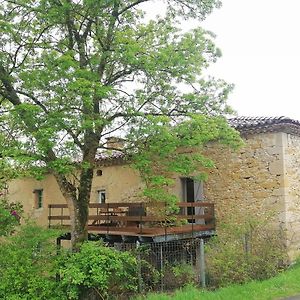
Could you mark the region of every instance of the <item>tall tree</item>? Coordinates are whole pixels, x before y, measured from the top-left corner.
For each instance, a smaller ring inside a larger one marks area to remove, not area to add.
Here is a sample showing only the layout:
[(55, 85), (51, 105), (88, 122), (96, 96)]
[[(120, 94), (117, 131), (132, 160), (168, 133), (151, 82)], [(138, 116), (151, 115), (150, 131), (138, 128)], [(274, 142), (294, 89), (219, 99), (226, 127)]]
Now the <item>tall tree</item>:
[[(220, 80), (204, 79), (201, 72), (220, 55), (219, 51), (213, 44), (211, 34), (199, 27), (187, 32), (180, 31), (180, 22), (184, 19), (202, 19), (221, 3), (216, 0), (168, 0), (162, 1), (134, 0), (0, 0), (0, 47), (1, 157), (16, 166), (25, 166), (37, 175), (44, 171), (52, 172), (70, 209), (73, 245), (85, 239), (88, 210), (95, 159), (102, 150), (119, 150), (107, 146), (104, 138), (114, 135), (122, 136), (126, 141), (123, 153), (132, 157), (136, 166), (144, 171), (143, 176), (148, 183), (147, 195), (151, 198), (162, 196), (158, 187), (168, 184), (165, 174), (154, 175), (160, 161), (164, 161), (162, 171), (187, 174), (194, 170), (196, 163), (209, 166), (210, 162), (202, 156), (191, 156), (177, 149), (202, 145), (212, 140), (221, 140), (227, 143), (237, 142), (237, 136), (227, 125), (222, 116), (228, 112), (226, 99), (231, 87)], [(146, 2), (164, 6), (166, 12), (155, 19), (146, 20), (143, 8)], [(76, 161), (77, 182), (69, 179), (74, 167)]]

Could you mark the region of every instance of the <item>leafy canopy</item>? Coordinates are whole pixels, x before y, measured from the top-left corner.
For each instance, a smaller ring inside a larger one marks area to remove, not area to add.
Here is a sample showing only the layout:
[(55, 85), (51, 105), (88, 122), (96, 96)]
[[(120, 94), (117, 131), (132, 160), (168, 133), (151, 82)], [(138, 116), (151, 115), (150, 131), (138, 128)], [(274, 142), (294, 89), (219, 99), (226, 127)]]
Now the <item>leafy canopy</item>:
[[(93, 165), (97, 153), (106, 150), (119, 150), (107, 146), (106, 138), (113, 135), (121, 136), (125, 141), (124, 153), (134, 157), (135, 166), (140, 169), (151, 187), (166, 181), (168, 171), (186, 175), (193, 172), (198, 165), (211, 166), (211, 162), (201, 155), (188, 155), (177, 150), (187, 146), (199, 147), (213, 140), (235, 145), (239, 143), (237, 134), (228, 127), (222, 116), (230, 112), (226, 100), (232, 86), (213, 78), (206, 79), (202, 72), (220, 56), (220, 51), (214, 46), (212, 34), (199, 27), (184, 33), (180, 28), (181, 19), (202, 19), (216, 7), (220, 6), (220, 0), (169, 0), (156, 2), (148, 0), (112, 0), (108, 1), (80, 0), (1, 0), (0, 11), (0, 121), (1, 157), (8, 162), (14, 161), (13, 167), (29, 167), (30, 172), (38, 176), (49, 170), (61, 176), (72, 171), (74, 160), (80, 163), (84, 169)], [(144, 6), (146, 2), (165, 6), (166, 13), (146, 22)], [(164, 161), (160, 177), (155, 176), (153, 172), (160, 161)], [(59, 177), (66, 187), (71, 184), (66, 177)]]

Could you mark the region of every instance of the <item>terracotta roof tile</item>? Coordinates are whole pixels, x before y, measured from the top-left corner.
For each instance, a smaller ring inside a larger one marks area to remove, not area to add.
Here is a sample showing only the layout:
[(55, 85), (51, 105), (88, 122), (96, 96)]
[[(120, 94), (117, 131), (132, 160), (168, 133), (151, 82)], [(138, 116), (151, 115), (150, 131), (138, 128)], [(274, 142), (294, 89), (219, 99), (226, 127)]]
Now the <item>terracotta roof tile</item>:
[[(239, 117), (231, 118), (228, 120), (230, 125), (241, 133), (242, 135), (253, 134), (272, 132), (284, 132), (300, 136), (300, 122), (283, 116), (279, 117), (248, 117), (243, 116)], [(106, 166), (111, 165), (122, 164), (126, 163), (124, 153), (117, 151), (113, 151), (110, 153), (99, 153), (95, 159), (96, 165), (101, 166)]]
[(101, 166), (105, 166), (121, 164), (125, 163), (125, 157), (124, 153), (117, 151), (113, 151), (110, 153), (98, 153), (95, 159), (96, 166), (97, 165)]
[(241, 134), (251, 134), (269, 132), (284, 132), (293, 134), (300, 135), (300, 122), (296, 120), (291, 119), (287, 117), (282, 116), (280, 117), (238, 117), (229, 119), (229, 124), (237, 130), (241, 132)]

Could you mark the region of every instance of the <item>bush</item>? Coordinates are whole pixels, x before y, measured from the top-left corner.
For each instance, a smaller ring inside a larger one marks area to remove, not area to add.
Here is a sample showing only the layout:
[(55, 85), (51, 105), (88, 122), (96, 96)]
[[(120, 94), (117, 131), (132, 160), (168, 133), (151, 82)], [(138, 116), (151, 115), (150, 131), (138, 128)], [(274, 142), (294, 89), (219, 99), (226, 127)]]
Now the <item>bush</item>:
[(285, 250), (282, 241), (282, 235), (279, 230), (275, 230), (263, 224), (248, 223), (242, 229), (240, 225), (229, 227), (223, 227), (219, 236), (208, 242), (206, 249), (207, 254), (206, 256), (208, 273), (210, 284), (216, 287), (225, 286), (234, 283), (243, 283), (252, 280), (262, 280), (274, 276), (284, 268), (285, 256)]
[(10, 203), (4, 198), (0, 198), (0, 236), (6, 236), (11, 234), (14, 230), (17, 225), (19, 225), (21, 214), (23, 213), (23, 209), (21, 204), (19, 203)]
[(79, 252), (70, 254), (62, 258), (60, 269), (60, 284), (67, 294), (69, 299), (103, 299), (107, 298), (112, 299), (113, 295), (118, 295), (137, 290), (137, 261), (129, 252), (120, 252), (110, 248), (106, 247), (99, 243), (93, 242), (87, 242), (82, 244)]
[(63, 290), (58, 284), (55, 279), (56, 271), (56, 251), (54, 238), (58, 236), (58, 232), (51, 230), (46, 230), (31, 224), (28, 224), (23, 226), (12, 236), (1, 239), (0, 244), (0, 268), (1, 272), (0, 289), (0, 299), (11, 300), (29, 300), (67, 299)]
[(55, 240), (62, 233), (56, 230), (44, 229), (32, 224), (27, 224), (22, 226), (11, 236), (0, 239), (0, 268), (1, 272), (0, 289), (0, 299), (11, 300), (53, 300), (57, 299), (61, 300), (78, 299), (102, 299), (107, 298), (112, 299), (113, 295), (117, 295), (137, 290), (137, 265), (136, 260), (129, 252), (120, 252), (95, 242), (85, 242), (78, 253), (73, 253), (65, 249), (57, 252)]
[(172, 289), (176, 289), (189, 285), (196, 285), (197, 283), (197, 274), (194, 267), (190, 264), (188, 264), (183, 262), (179, 262), (177, 263), (170, 264), (166, 264), (163, 272), (164, 286), (165, 284), (166, 288), (172, 290)]

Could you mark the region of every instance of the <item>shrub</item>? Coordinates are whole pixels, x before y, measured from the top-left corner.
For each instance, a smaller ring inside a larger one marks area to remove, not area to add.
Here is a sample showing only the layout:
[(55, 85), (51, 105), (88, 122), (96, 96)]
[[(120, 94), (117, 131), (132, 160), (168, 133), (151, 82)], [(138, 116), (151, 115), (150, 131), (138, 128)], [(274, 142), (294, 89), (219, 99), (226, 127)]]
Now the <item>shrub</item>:
[(0, 268), (1, 272), (0, 289), (0, 299), (11, 300), (31, 300), (66, 299), (64, 291), (57, 283), (55, 279), (56, 269), (56, 251), (54, 239), (58, 234), (56, 231), (43, 229), (31, 224), (28, 224), (21, 227), (14, 235), (1, 239), (0, 244)]
[(193, 285), (197, 284), (197, 274), (194, 267), (190, 264), (189, 264), (182, 262), (177, 262), (179, 263), (167, 264), (165, 265), (163, 273), (164, 284), (167, 289), (175, 289), (183, 287), (189, 285)]
[(55, 239), (62, 233), (56, 230), (44, 229), (32, 224), (21, 225), (19, 230), (12, 235), (1, 239), (0, 242), (0, 268), (1, 272), (0, 289), (0, 299), (11, 300), (53, 300), (57, 299), (61, 300), (78, 299), (102, 299), (107, 298), (112, 299), (112, 295), (117, 295), (137, 290), (137, 263), (135, 258), (129, 252), (120, 252), (95, 242), (86, 242), (81, 247), (80, 252), (73, 253), (65, 249), (57, 252)]
[(4, 198), (0, 198), (0, 236), (6, 236), (12, 233), (17, 225), (19, 225), (21, 214), (23, 213), (23, 209), (21, 204), (19, 203), (10, 203)]
[(285, 256), (285, 250), (281, 239), (282, 235), (280, 231), (271, 228), (264, 224), (253, 223), (249, 223), (242, 227), (239, 225), (223, 227), (219, 236), (208, 242), (206, 249), (206, 256), (208, 273), (210, 284), (216, 287), (223, 286), (233, 283), (243, 283), (252, 280), (261, 280), (271, 277), (275, 275), (284, 268)]
[(136, 291), (137, 287), (137, 261), (129, 252), (120, 252), (95, 242), (87, 242), (82, 244), (79, 252), (69, 254), (61, 259), (60, 274), (60, 283), (70, 299), (103, 299), (107, 298), (111, 299), (115, 295), (126, 293), (132, 291)]

